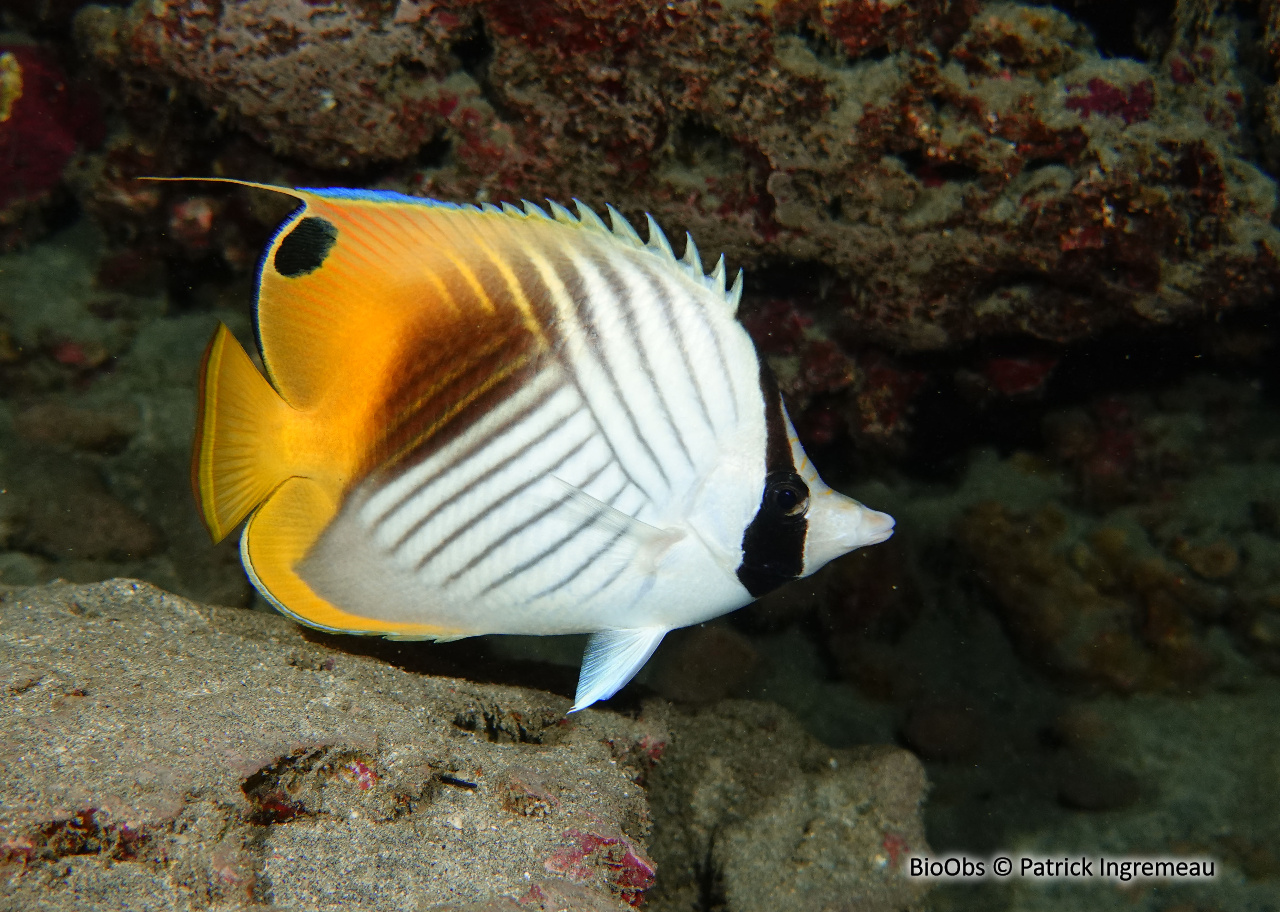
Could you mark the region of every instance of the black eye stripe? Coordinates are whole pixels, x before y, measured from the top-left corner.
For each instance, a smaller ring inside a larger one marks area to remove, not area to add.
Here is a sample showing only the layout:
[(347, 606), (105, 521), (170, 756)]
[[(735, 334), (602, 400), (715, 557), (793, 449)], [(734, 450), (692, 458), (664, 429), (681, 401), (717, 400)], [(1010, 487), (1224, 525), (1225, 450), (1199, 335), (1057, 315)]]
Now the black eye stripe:
[(796, 473), (779, 391), (775, 380), (766, 363), (761, 358), (760, 383), (765, 405), (766, 431), (766, 479), (757, 513), (743, 534), (743, 560), (737, 571), (738, 579), (753, 597), (758, 597), (803, 573), (807, 521), (803, 509), (790, 513), (777, 503), (778, 490), (792, 490), (807, 506), (808, 489)]

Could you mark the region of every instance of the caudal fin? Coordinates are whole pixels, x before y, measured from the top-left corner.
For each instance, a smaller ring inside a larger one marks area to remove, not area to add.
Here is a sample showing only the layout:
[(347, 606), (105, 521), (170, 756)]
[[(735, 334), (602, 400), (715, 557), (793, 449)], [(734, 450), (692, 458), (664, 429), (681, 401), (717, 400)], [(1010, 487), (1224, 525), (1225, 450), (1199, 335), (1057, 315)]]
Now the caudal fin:
[(197, 418), (192, 461), (192, 484), (202, 519), (215, 543), (221, 540), (292, 473), (285, 459), (280, 436), (292, 410), (250, 360), (248, 355), (225, 325), (220, 324), (206, 349), (201, 367)]

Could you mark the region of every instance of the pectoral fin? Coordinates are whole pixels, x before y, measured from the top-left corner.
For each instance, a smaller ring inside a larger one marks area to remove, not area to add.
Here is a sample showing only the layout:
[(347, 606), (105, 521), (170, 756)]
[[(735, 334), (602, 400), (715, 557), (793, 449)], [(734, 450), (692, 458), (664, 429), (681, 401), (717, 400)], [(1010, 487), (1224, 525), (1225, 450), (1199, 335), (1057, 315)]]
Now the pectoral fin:
[(586, 648), (572, 712), (579, 711), (598, 701), (609, 698), (632, 679), (653, 653), (670, 628), (662, 627), (604, 630), (591, 635)]

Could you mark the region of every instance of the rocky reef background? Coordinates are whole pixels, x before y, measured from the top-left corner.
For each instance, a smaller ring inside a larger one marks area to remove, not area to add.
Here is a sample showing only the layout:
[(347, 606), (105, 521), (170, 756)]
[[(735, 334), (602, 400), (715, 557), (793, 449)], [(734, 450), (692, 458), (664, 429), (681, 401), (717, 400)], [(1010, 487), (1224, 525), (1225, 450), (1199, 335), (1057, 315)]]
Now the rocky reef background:
[[(645, 810), (567, 808), (522, 844), (530, 859), (562, 858), (541, 898), (503, 867), (490, 891), (561, 909), (647, 897), (653, 909), (823, 908), (911, 850), (1211, 854), (1226, 870), (1212, 885), (969, 885), (864, 897), (867, 908), (1270, 910), (1280, 889), (1280, 776), (1272, 747), (1280, 703), (1280, 443), (1274, 307), (1280, 263), (1276, 173), (1280, 165), (1280, 4), (1176, 0), (1042, 4), (963, 0), (736, 0), (640, 4), (613, 0), (165, 0), (92, 6), (75, 0), (11, 0), (0, 9), (0, 588), (135, 577), (200, 603), (258, 609), (231, 543), (211, 548), (190, 503), (187, 465), (198, 357), (218, 319), (248, 342), (255, 259), (289, 201), (217, 185), (144, 183), (139, 176), (227, 176), (279, 184), (377, 187), (465, 202), (574, 198), (656, 220), (748, 273), (742, 318), (778, 374), (801, 435), (827, 478), (899, 520), (898, 535), (725, 620), (671, 636), (641, 680), (613, 704), (632, 723), (664, 719), (671, 750), (646, 776)], [(46, 778), (0, 809), (0, 876), (23, 905), (43, 890), (163, 869), (189, 904), (314, 902), (323, 881), (286, 878), (264, 847), (348, 814), (355, 762), (390, 771), (391, 746), (306, 732), (268, 739), (257, 770), (207, 763), (191, 785), (202, 796), (142, 812), (133, 785), (95, 792), (54, 763), (13, 775)], [(435, 687), (428, 673), (567, 693), (580, 643), (504, 640), (380, 651), (366, 642), (305, 636), (244, 610), (210, 615), (213, 628), (370, 662), (408, 668), (396, 688)], [(87, 749), (107, 712), (52, 647), (9, 692), (55, 718), (32, 751)], [(3, 629), (20, 659), (40, 637), (89, 637), (65, 589), (9, 589)], [(909, 829), (920, 783), (875, 789), (876, 745), (898, 743), (922, 758), (931, 788), (922, 808), (927, 836)], [(422, 794), (423, 814), (375, 811), (425, 833), (452, 826), (438, 763), (375, 795)], [(262, 817), (262, 771), (287, 779), (298, 814)], [(832, 750), (858, 748), (863, 779), (817, 775)], [(460, 711), (435, 691), (422, 697), (446, 734)], [(868, 800), (897, 824), (842, 828)], [(393, 743), (406, 722), (385, 706), (371, 725)], [(518, 807), (551, 808), (544, 769)], [(584, 735), (568, 763), (609, 764)], [(169, 626), (182, 651), (197, 636), (190, 620)], [(167, 770), (173, 741), (142, 739)], [(507, 826), (500, 788), (487, 811)]]

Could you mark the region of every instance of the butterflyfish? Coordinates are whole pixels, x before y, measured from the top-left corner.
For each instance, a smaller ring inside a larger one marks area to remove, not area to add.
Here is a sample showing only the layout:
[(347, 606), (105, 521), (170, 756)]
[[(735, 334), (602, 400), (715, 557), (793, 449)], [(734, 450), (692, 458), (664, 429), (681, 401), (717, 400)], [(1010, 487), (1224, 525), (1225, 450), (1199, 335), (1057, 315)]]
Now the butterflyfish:
[(706, 275), (691, 237), (680, 259), (650, 216), (647, 243), (612, 206), (609, 226), (585, 205), (458, 205), (378, 191), (249, 186), (290, 194), (300, 202), (264, 252), (257, 283), (256, 329), (265, 378), (224, 324), (215, 331), (202, 362), (192, 482), (204, 524), (217, 542), (248, 517), (240, 542), (244, 570), (262, 596), (289, 618), (323, 631), (442, 641), (484, 634), (589, 634), (573, 710), (608, 698), (635, 676), (668, 631), (723, 615), (851, 550), (889, 538), (894, 520), (828, 488), (801, 447), (772, 375), (736, 317), (743, 273), (727, 289), (724, 258)]

